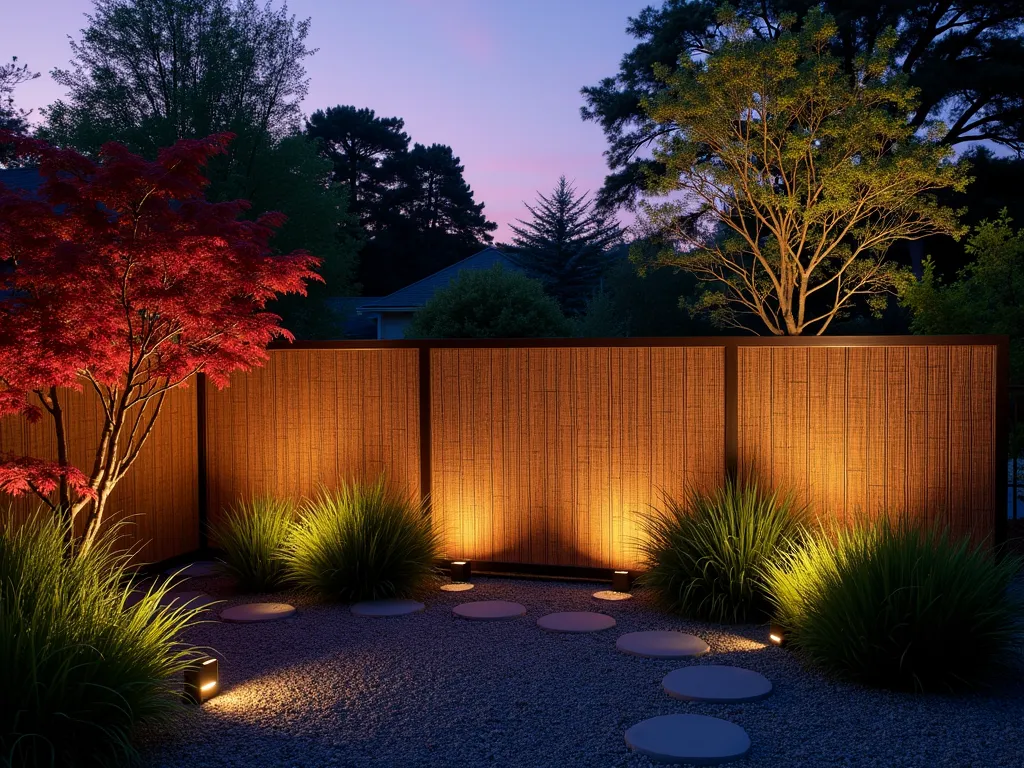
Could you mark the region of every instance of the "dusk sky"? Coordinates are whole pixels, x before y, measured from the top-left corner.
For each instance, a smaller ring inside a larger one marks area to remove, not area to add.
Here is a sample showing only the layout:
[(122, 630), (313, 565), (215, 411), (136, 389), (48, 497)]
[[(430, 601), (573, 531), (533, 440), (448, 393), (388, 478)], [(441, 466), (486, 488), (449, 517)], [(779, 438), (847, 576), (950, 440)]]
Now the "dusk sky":
[[(532, 202), (538, 190), (548, 193), (563, 173), (582, 191), (597, 191), (604, 177), (604, 139), (599, 126), (579, 119), (580, 88), (615, 74), (622, 55), (635, 43), (624, 31), (628, 19), (654, 0), (295, 0), (288, 5), (299, 18), (312, 17), (310, 46), (320, 50), (306, 64), (311, 83), (304, 112), (343, 103), (374, 109), (379, 116), (401, 116), (413, 142), (449, 144), (465, 166), (465, 176), (489, 218), (499, 223), (496, 240), (509, 240), (508, 222), (527, 216), (522, 201)], [(62, 95), (62, 89), (49, 78), (50, 69), (66, 66), (71, 54), (67, 35), (77, 36), (93, 3), (89, 0), (45, 0), (11, 5), (0, 28), (0, 57), (7, 61), (13, 54), (43, 76), (20, 87), (15, 94), (20, 107), (39, 109)]]

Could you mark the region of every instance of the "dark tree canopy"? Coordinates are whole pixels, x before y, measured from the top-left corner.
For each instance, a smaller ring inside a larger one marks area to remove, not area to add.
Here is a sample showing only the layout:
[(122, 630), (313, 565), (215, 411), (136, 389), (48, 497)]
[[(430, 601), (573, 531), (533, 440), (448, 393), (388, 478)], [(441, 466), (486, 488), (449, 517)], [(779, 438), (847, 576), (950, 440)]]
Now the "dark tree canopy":
[(9, 63), (0, 66), (0, 130), (6, 130), (15, 133), (24, 134), (28, 128), (27, 120), (30, 112), (17, 107), (14, 97), (14, 91), (19, 85), (39, 77), (39, 73), (31, 72), (26, 64), (19, 65), (17, 56), (13, 56)]
[(490, 233), (498, 226), (487, 220), (483, 213), (484, 204), (475, 202), (472, 190), (463, 178), (464, 168), (449, 146), (438, 144), (427, 146), (417, 143), (410, 152), (395, 157), (393, 162), (397, 186), (383, 196), (384, 209), (380, 213), (380, 219), (386, 221), (386, 215), (399, 216), (413, 223), (419, 232), (442, 234), (455, 239), (464, 247), (475, 248), (481, 243), (490, 243), (493, 239)]
[[(792, 12), (802, 21), (810, 9), (820, 7), (836, 20), (839, 30), (835, 45), (847, 73), (854, 72), (857, 56), (875, 55), (888, 27), (896, 29), (895, 67), (909, 76), (909, 86), (919, 89), (919, 105), (907, 118), (913, 127), (941, 118), (947, 126), (942, 140), (954, 146), (986, 138), (1021, 152), (1024, 147), (1024, 5), (1017, 0), (975, 0), (927, 2), (908, 0), (874, 4), (859, 0), (834, 0), (820, 4), (806, 0), (735, 0), (737, 15), (757, 26), (763, 37), (778, 36), (781, 16)], [(653, 139), (673, 129), (671, 125), (655, 124), (642, 113), (641, 100), (662, 91), (663, 81), (654, 74), (657, 65), (674, 69), (680, 58), (707, 55), (723, 31), (718, 22), (718, 0), (666, 0), (661, 7), (649, 6), (628, 22), (627, 31), (640, 42), (622, 58), (618, 74), (582, 90), (586, 103), (581, 115), (602, 125), (609, 144), (606, 154), (610, 172), (598, 200), (604, 207), (635, 206), (645, 168), (662, 171), (648, 156)]]
[(347, 189), (350, 207), (367, 229), (373, 229), (382, 193), (393, 180), (389, 175), (394, 173), (394, 159), (408, 151), (409, 137), (403, 130), (404, 120), (396, 117), (385, 118), (376, 116), (373, 110), (341, 105), (314, 112), (306, 124), (306, 135), (319, 142), (322, 154), (333, 163), (333, 180)]
[(332, 165), (317, 154), (316, 146), (300, 135), (284, 138), (262, 155), (249, 184), (248, 198), (253, 211), (276, 210), (290, 213), (271, 241), (275, 253), (286, 253), (300, 248), (316, 255), (323, 261), (319, 273), (324, 281), (310, 284), (306, 296), (290, 295), (277, 299), (269, 308), (282, 316), (282, 325), (301, 339), (336, 339), (344, 337), (341, 321), (325, 304), (325, 299), (352, 293), (362, 233), (357, 219), (348, 210), (346, 189), (332, 182)]
[[(94, 153), (104, 142), (114, 139), (147, 156), (178, 139), (199, 137), (226, 131), (236, 134), (229, 159), (230, 173), (248, 176), (260, 152), (299, 127), (301, 120), (300, 104), (309, 88), (303, 61), (315, 52), (306, 46), (310, 20), (298, 20), (283, 6), (278, 8), (252, 0), (94, 0), (96, 6), (78, 40), (71, 40), (73, 54), (69, 69), (54, 69), (53, 78), (68, 90), (68, 96), (47, 107), (44, 135), (59, 144)], [(222, 169), (212, 168), (213, 182), (225, 174)]]
[(78, 41), (73, 39), (71, 68), (53, 71), (54, 78), (68, 89), (68, 97), (47, 107), (41, 132), (57, 143), (93, 155), (104, 142), (114, 140), (145, 156), (155, 156), (158, 148), (177, 141), (225, 131), (235, 135), (225, 155), (210, 160), (208, 200), (245, 199), (251, 201), (250, 211), (275, 210), (284, 213), (288, 221), (274, 235), (270, 245), (279, 253), (303, 248), (322, 259), (324, 283), (317, 283), (307, 296), (288, 296), (274, 303), (286, 327), (302, 339), (338, 336), (333, 316), (324, 309), (324, 298), (351, 293), (361, 232), (348, 212), (346, 192), (332, 181), (333, 166), (318, 156), (316, 146), (301, 135), (301, 102), (308, 91), (304, 60), (314, 53), (306, 44), (310, 20), (297, 20), (286, 7), (249, 0), (97, 0)]
[(306, 125), (306, 135), (316, 141), (322, 155), (333, 163), (335, 182), (346, 188), (354, 201), (353, 208), (365, 233), (366, 243), (360, 258), (359, 280), (366, 295), (384, 295), (466, 257), (490, 243), (496, 224), (487, 220), (464, 177), (464, 167), (449, 146), (413, 144), (412, 149), (401, 118), (376, 116), (372, 110), (343, 105), (315, 112)]
[(556, 301), (546, 294), (541, 284), (518, 271), (504, 269), (498, 264), (487, 270), (464, 269), (448, 286), (439, 290), (416, 315), (406, 334), (407, 338), (517, 338), (570, 336), (570, 324), (561, 312)]
[(435, 144), (429, 147), (416, 143), (412, 150), (397, 155), (388, 162), (385, 172), (395, 183), (382, 191), (369, 232), (370, 240), (362, 255), (360, 277), (368, 294), (388, 293), (450, 265), (483, 248), (493, 240), (491, 233), (498, 226), (485, 218), (483, 203), (476, 203), (471, 189), (463, 178), (464, 168), (449, 146)]
[[(703, 290), (698, 279), (688, 272), (673, 267), (647, 268), (642, 275), (637, 269), (637, 264), (649, 264), (660, 249), (660, 244), (641, 239), (614, 248), (610, 266), (604, 277), (600, 300), (596, 306), (606, 319), (614, 318), (614, 323), (605, 323), (610, 327), (620, 329), (621, 333), (604, 333), (580, 332), (579, 335), (621, 335), (635, 337), (683, 336), (704, 336), (724, 333), (704, 317), (693, 315), (684, 308), (698, 299)], [(588, 306), (587, 316), (595, 309), (593, 300)], [(636, 264), (630, 257), (631, 252), (636, 254)]]
[[(18, 65), (18, 59), (15, 55), (9, 63), (0, 65), (0, 130), (8, 131), (14, 134), (25, 135), (28, 130), (28, 119), (30, 111), (19, 108), (16, 104), (14, 97), (14, 92), (19, 85), (39, 77), (39, 73), (31, 72), (26, 64)], [(0, 165), (11, 161), (14, 156), (13, 147), (0, 145)]]
[[(1024, 222), (1024, 185), (1020, 184), (1024, 176), (1024, 159), (1016, 157), (999, 157), (986, 147), (976, 146), (962, 154), (958, 161), (966, 164), (973, 180), (962, 193), (946, 189), (939, 193), (939, 198), (945, 205), (962, 212), (960, 219), (963, 224), (972, 228), (979, 226), (984, 220), (993, 221), (999, 219), (1004, 208), (1013, 222)], [(958, 242), (947, 236), (938, 235), (924, 239), (920, 244), (919, 251), (922, 257), (930, 257), (935, 275), (942, 279), (953, 279), (971, 257), (971, 251), (965, 252), (964, 240)]]
[(932, 260), (926, 260), (923, 280), (907, 281), (901, 293), (901, 301), (912, 313), (911, 329), (916, 333), (931, 334), (967, 333), (986, 334), (1007, 334), (1010, 338), (1010, 377), (1015, 384), (1024, 384), (1024, 273), (1024, 229), (1017, 229), (1004, 209), (997, 217), (982, 222), (974, 229), (965, 246), (973, 261), (961, 269), (954, 278), (944, 282), (937, 277)]
[(563, 175), (551, 195), (538, 194), (536, 205), (525, 204), (532, 218), (510, 227), (514, 234), (510, 258), (531, 276), (541, 281), (548, 293), (556, 298), (567, 313), (582, 312), (599, 284), (602, 275), (608, 266), (610, 248), (622, 241), (622, 230), (614, 219), (595, 208), (587, 194), (579, 194)]

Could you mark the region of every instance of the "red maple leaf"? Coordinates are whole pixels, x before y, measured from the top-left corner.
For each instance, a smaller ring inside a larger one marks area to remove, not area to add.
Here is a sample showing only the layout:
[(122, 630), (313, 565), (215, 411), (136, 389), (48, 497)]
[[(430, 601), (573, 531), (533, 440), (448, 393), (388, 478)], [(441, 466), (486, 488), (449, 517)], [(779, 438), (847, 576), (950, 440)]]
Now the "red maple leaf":
[[(74, 151), (0, 132), (0, 142), (12, 143), (19, 159), (37, 163), (43, 182), (35, 195), (0, 188), (0, 417), (18, 413), (33, 421), (48, 413), (54, 421), (60, 455), (57, 461), (8, 456), (0, 460), (0, 483), (6, 493), (36, 492), (51, 506), (73, 517), (88, 507), (86, 546), (96, 534), (108, 496), (136, 457), (157, 418), (165, 393), (203, 371), (215, 385), (223, 386), (232, 372), (251, 368), (266, 360), (266, 346), (277, 337), (292, 338), (275, 314), (266, 311), (267, 302), (284, 293), (304, 294), (307, 281), (320, 279), (314, 270), (321, 261), (303, 250), (275, 256), (269, 240), (285, 217), (275, 212), (246, 220), (247, 201), (209, 202), (205, 199), (203, 167), (212, 156), (223, 152), (232, 137), (226, 133), (199, 140), (183, 140), (161, 151), (156, 161), (145, 160), (115, 142), (103, 145), (96, 162)], [(103, 403), (106, 423), (88, 475), (70, 466), (60, 448), (61, 388), (93, 387)]]

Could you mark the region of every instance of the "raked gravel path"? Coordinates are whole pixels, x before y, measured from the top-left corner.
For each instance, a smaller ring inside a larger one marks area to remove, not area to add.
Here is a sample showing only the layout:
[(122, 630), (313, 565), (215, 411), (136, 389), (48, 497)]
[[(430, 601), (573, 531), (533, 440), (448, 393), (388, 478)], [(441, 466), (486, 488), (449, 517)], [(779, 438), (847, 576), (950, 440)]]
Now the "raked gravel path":
[[(249, 600), (287, 601), (299, 609), (293, 618), (270, 624), (209, 623), (191, 630), (188, 640), (217, 650), (223, 693), (169, 726), (141, 734), (142, 765), (165, 768), (235, 767), (240, 768), (480, 768), (487, 765), (503, 768), (649, 768), (650, 760), (627, 749), (623, 731), (642, 720), (659, 715), (690, 713), (723, 718), (744, 727), (754, 744), (748, 756), (729, 765), (786, 768), (869, 766), (881, 768), (998, 768), (1022, 765), (1024, 750), (1024, 687), (1015, 683), (993, 694), (950, 697), (891, 694), (832, 682), (804, 668), (792, 653), (764, 644), (766, 629), (751, 625), (728, 628), (683, 621), (654, 610), (641, 592), (632, 600), (610, 603), (593, 600), (594, 584), (476, 578), (472, 593), (431, 592), (423, 612), (392, 619), (359, 618), (343, 605), (318, 604), (291, 592), (253, 598), (232, 596), (221, 578), (190, 579), (181, 589), (200, 590), (225, 601), (218, 609)], [(773, 696), (743, 705), (684, 702), (666, 696), (661, 681), (669, 671), (690, 664), (731, 664), (760, 672), (775, 684)], [(694, 660), (655, 660), (616, 652), (615, 637), (626, 632), (666, 629), (688, 632), (706, 639), (712, 652)], [(618, 620), (615, 629), (592, 634), (555, 634), (536, 627), (538, 617), (557, 611), (604, 611)], [(470, 597), (474, 600), (508, 600), (526, 605), (526, 617), (501, 622), (469, 622), (452, 617), (451, 608)]]

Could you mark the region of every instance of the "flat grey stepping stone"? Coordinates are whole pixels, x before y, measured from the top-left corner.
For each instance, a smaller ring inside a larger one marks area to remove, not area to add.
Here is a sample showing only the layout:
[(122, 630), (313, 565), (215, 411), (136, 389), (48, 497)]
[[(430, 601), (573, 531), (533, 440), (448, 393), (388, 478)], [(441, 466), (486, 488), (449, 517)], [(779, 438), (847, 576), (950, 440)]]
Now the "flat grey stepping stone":
[(440, 587), (441, 591), (456, 592), (460, 592), (474, 589), (474, 585), (470, 583), (451, 583), (449, 584), (445, 584)]
[(631, 599), (632, 595), (628, 593), (614, 591), (612, 590), (603, 590), (592, 594), (595, 599), (606, 601), (619, 601)]
[(751, 670), (725, 665), (703, 665), (681, 668), (668, 673), (662, 681), (664, 690), (672, 697), (684, 700), (729, 703), (753, 701), (765, 698), (772, 693), (772, 683), (764, 676)]
[(616, 643), (617, 649), (628, 654), (651, 658), (682, 658), (699, 656), (709, 652), (710, 648), (706, 642), (696, 636), (675, 631), (646, 631), (625, 634), (619, 637)]
[(460, 604), (453, 608), (453, 614), (464, 619), (484, 621), (510, 619), (520, 617), (526, 614), (526, 609), (522, 604), (511, 602), (494, 600), (496, 601), (479, 601)]
[(560, 612), (546, 615), (538, 619), (537, 625), (543, 629), (554, 632), (567, 633), (582, 633), (595, 632), (612, 628), (616, 625), (615, 619), (610, 616), (594, 612)]
[(282, 603), (246, 603), (229, 608), (221, 612), (220, 617), (223, 621), (243, 623), (261, 622), (281, 620), (292, 616), (295, 612), (295, 607)]
[(212, 561), (201, 561), (190, 564), (182, 570), (180, 566), (170, 568), (165, 571), (165, 575), (177, 575), (181, 577), (205, 577), (222, 575), (223, 572), (219, 563)]
[(741, 758), (750, 750), (751, 742), (745, 730), (736, 724), (717, 718), (702, 715), (684, 714), (671, 714), (647, 719), (629, 728), (625, 733), (625, 741), (628, 747), (647, 756), (654, 762), (717, 765)]
[[(205, 609), (216, 601), (208, 595), (199, 591), (166, 592), (158, 601), (160, 605), (168, 607), (183, 608), (201, 608)], [(142, 595), (140, 595), (136, 602), (142, 599)]]
[(401, 599), (381, 599), (383, 600), (366, 601), (357, 603), (351, 606), (351, 613), (357, 616), (370, 617), (390, 617), (407, 615), (425, 610), (425, 604), (413, 600)]

